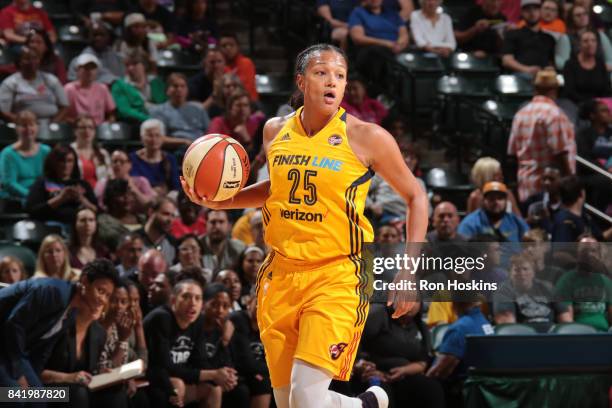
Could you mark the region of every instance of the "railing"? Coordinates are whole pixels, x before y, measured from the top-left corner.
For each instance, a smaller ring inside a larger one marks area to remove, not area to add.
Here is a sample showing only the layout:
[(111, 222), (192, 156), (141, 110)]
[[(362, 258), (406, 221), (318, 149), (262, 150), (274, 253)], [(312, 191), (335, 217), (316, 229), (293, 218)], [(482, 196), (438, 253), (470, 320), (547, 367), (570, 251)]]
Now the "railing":
[[(611, 173), (604, 169), (579, 156), (576, 156), (576, 161), (581, 165), (607, 178), (612, 182), (612, 173)], [(612, 218), (603, 212), (585, 202), (584, 208), (592, 214), (602, 219), (608, 223), (612, 225)]]

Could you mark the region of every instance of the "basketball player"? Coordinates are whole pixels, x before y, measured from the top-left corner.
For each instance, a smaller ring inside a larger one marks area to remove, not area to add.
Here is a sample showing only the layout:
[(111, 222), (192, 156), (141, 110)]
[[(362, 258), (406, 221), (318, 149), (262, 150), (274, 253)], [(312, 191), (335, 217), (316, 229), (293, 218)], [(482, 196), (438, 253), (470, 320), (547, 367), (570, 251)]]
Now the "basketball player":
[[(368, 311), (367, 278), (361, 252), (363, 242), (373, 242), (373, 231), (363, 212), (370, 179), (376, 171), (407, 201), (410, 216), (406, 220), (406, 232), (409, 242), (424, 242), (428, 218), (426, 195), (406, 165), (393, 137), (377, 125), (364, 122), (348, 114), (339, 106), (344, 94), (347, 78), (347, 59), (342, 51), (332, 45), (320, 44), (309, 47), (296, 58), (296, 84), (303, 97), (303, 105), (292, 115), (270, 119), (265, 125), (263, 142), (271, 179), (245, 188), (231, 199), (214, 203), (199, 196), (182, 180), (183, 186), (191, 200), (205, 207), (227, 209), (262, 207), (266, 243), (273, 249), (260, 268), (257, 279), (258, 311), (257, 319), (264, 346), (276, 403), (279, 408), (296, 407), (386, 407), (389, 399), (381, 387), (373, 386), (355, 399), (328, 390), (332, 378), (348, 381)], [(392, 292), (388, 304), (393, 304), (395, 319), (406, 313), (415, 305), (407, 292)], [(405, 270), (396, 276), (396, 280), (410, 278)]]

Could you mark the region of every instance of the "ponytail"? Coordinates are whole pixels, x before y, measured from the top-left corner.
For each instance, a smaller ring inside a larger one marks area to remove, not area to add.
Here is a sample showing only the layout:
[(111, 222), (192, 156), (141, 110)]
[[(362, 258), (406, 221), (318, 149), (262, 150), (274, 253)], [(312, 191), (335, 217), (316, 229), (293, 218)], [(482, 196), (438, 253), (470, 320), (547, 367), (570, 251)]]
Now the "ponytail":
[(302, 92), (298, 89), (296, 89), (294, 93), (291, 96), (288, 102), (288, 103), (291, 107), (293, 110), (297, 110), (299, 108), (304, 105), (304, 96)]

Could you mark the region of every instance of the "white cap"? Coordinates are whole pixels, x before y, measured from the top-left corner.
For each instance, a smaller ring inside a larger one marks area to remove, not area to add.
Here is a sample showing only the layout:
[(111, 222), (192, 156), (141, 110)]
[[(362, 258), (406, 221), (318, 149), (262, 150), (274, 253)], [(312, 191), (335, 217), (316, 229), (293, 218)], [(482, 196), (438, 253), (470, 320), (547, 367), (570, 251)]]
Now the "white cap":
[(143, 14), (139, 13), (132, 13), (128, 15), (127, 15), (124, 21), (124, 26), (125, 28), (129, 27), (134, 24), (141, 23), (146, 23), (146, 20)]
[(100, 67), (100, 63), (96, 56), (92, 54), (87, 53), (83, 53), (85, 54), (82, 54), (77, 57), (76, 66), (77, 68), (92, 63), (96, 65), (96, 67)]

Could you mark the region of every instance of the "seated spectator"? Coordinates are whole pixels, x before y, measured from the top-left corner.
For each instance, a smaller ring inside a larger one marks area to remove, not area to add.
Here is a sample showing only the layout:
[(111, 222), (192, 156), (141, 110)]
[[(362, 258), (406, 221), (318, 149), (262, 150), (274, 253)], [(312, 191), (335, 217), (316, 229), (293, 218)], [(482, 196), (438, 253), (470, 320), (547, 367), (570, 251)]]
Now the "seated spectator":
[(46, 31), (54, 44), (57, 40), (57, 34), (46, 12), (42, 9), (33, 6), (30, 0), (14, 0), (11, 4), (0, 10), (0, 26), (3, 36), (11, 46), (16, 46), (23, 45), (26, 41), (26, 36), (31, 29), (40, 29)]
[(210, 118), (214, 118), (218, 116), (222, 116), (225, 112), (227, 102), (230, 96), (238, 92), (246, 91), (240, 79), (235, 74), (227, 73), (217, 78), (213, 81), (213, 90), (211, 102), (207, 109)]
[(245, 408), (249, 406), (249, 394), (245, 379), (255, 375), (253, 362), (246, 359), (249, 355), (248, 350), (248, 341), (234, 330), (233, 324), (228, 318), (231, 308), (231, 296), (228, 289), (223, 284), (215, 283), (206, 287), (203, 298), (203, 322), (204, 344), (207, 357), (212, 365), (227, 370), (235, 376), (235, 383), (223, 388), (223, 402), (229, 406)]
[(99, 146), (95, 140), (96, 134), (96, 128), (94, 118), (87, 114), (81, 114), (76, 119), (74, 123), (75, 142), (70, 145), (78, 155), (78, 166), (84, 180), (88, 182), (92, 189), (95, 189), (98, 181), (107, 178), (110, 171), (111, 163), (110, 156), (107, 150)]
[(111, 172), (104, 178), (98, 181), (94, 190), (100, 206), (104, 208), (103, 201), (104, 191), (109, 180), (119, 179), (126, 180), (129, 188), (135, 199), (137, 208), (142, 210), (146, 208), (148, 205), (157, 195), (146, 178), (141, 176), (130, 176), (132, 165), (128, 154), (122, 150), (115, 150), (111, 155)]
[(157, 61), (159, 57), (156, 44), (148, 36), (146, 24), (146, 20), (143, 14), (139, 13), (131, 13), (126, 16), (123, 23), (123, 37), (117, 44), (116, 51), (126, 59), (129, 55), (138, 52), (145, 52), (150, 57), (151, 61)]
[(195, 204), (187, 197), (185, 193), (181, 190), (178, 196), (178, 206), (179, 216), (173, 222), (171, 226), (171, 233), (174, 238), (178, 239), (187, 234), (193, 234), (197, 236), (205, 235), (206, 231), (206, 219), (203, 214), (202, 209), (199, 205)]
[(261, 211), (257, 210), (251, 218), (250, 221), (250, 231), (253, 238), (253, 245), (254, 245), (261, 249), (264, 253), (268, 253), (270, 250), (265, 242), (264, 231), (263, 215)]
[(563, 69), (564, 86), (563, 90), (563, 94), (573, 102), (578, 104), (597, 97), (607, 97), (612, 95), (612, 90), (610, 82), (610, 75), (607, 70), (604, 60), (596, 54), (597, 48), (598, 35), (592, 31), (586, 31), (579, 35), (580, 41), (579, 50), (575, 57), (570, 58)]
[(543, 31), (539, 26), (541, 5), (540, 0), (521, 0), (521, 13), (522, 17), (525, 22), (525, 26), (519, 29), (508, 31), (505, 35), (504, 43), (502, 49), (502, 63), (505, 68), (531, 78), (539, 71), (553, 64), (555, 48), (555, 39), (549, 34)]
[(197, 138), (205, 134), (210, 124), (210, 120), (207, 112), (199, 103), (187, 101), (188, 92), (187, 79), (183, 74), (177, 73), (173, 73), (168, 76), (167, 81), (167, 91), (168, 101), (155, 107), (151, 108), (150, 113), (152, 117), (161, 120), (165, 126), (167, 136), (183, 141), (188, 145)]
[(249, 295), (256, 285), (257, 274), (262, 263), (265, 257), (264, 251), (256, 246), (250, 245), (244, 249), (244, 251), (240, 254), (234, 267), (233, 268), (240, 278), (242, 289), (242, 296)]
[[(193, 234), (187, 234), (179, 238), (177, 244), (177, 256), (178, 262), (168, 269), (174, 275), (175, 275), (182, 270), (191, 267), (202, 267), (202, 248), (197, 236)], [(206, 277), (206, 282), (210, 282), (212, 279), (212, 275)]]
[(163, 255), (167, 265), (172, 265), (176, 255), (176, 241), (170, 234), (170, 227), (173, 221), (177, 216), (177, 209), (175, 201), (167, 197), (160, 197), (152, 203), (148, 211), (148, 218), (142, 229), (138, 231), (141, 235), (146, 249), (154, 248), (160, 251)]
[(207, 233), (201, 239), (203, 250), (203, 266), (216, 273), (221, 270), (231, 268), (234, 264), (240, 253), (244, 252), (245, 244), (241, 241), (230, 238), (229, 234), (231, 229), (228, 214), (225, 210), (212, 210), (208, 212), (207, 225)]
[[(600, 99), (595, 99), (584, 102), (580, 108), (580, 115), (581, 119), (588, 121), (589, 125), (581, 128), (576, 137), (577, 151), (578, 155), (596, 165), (606, 169), (612, 167), (610, 159), (612, 156), (612, 117), (608, 104)], [(590, 204), (601, 210), (606, 210), (610, 202), (609, 189), (609, 179), (603, 175), (594, 172), (582, 166), (577, 168), (577, 173), (585, 184), (586, 190)]]
[(154, 104), (159, 104), (166, 101), (165, 86), (162, 80), (155, 76), (149, 76), (148, 73), (152, 64), (147, 53), (140, 51), (136, 51), (128, 56), (124, 59), (127, 76), (114, 82), (111, 88), (111, 92), (117, 108), (117, 115), (119, 120), (126, 121), (133, 124), (139, 124), (143, 121), (149, 118), (148, 109)]
[(440, 203), (435, 207), (432, 218), (432, 224), (434, 229), (427, 234), (426, 238), (429, 243), (452, 243), (465, 242), (466, 238), (456, 232), (460, 219), (455, 205), (450, 202), (445, 201)]
[(143, 122), (140, 128), (140, 132), (141, 140), (144, 146), (142, 149), (130, 153), (129, 157), (132, 164), (131, 176), (141, 176), (147, 178), (154, 190), (160, 195), (164, 195), (171, 191), (179, 189), (179, 180), (178, 167), (175, 156), (162, 150), (163, 136), (165, 133), (164, 123), (157, 119), (150, 119)]
[(98, 226), (95, 212), (87, 208), (83, 208), (76, 213), (75, 221), (72, 227), (69, 244), (70, 258), (70, 266), (77, 269), (82, 269), (84, 265), (98, 258), (110, 258), (110, 254), (107, 249), (100, 241), (98, 237)]
[(262, 131), (265, 118), (261, 112), (252, 113), (251, 101), (247, 92), (242, 91), (237, 91), (228, 98), (226, 108), (225, 115), (216, 117), (211, 121), (207, 133), (219, 133), (231, 136), (243, 145), (249, 154), (252, 159), (259, 151), (261, 143), (261, 138), (256, 136)]
[(240, 278), (236, 271), (229, 269), (226, 269), (219, 271), (215, 278), (215, 282), (223, 285), (228, 291), (230, 298), (231, 305), (230, 308), (230, 312), (233, 312), (241, 310), (245, 307), (245, 303), (242, 294), (242, 286)]
[(0, 112), (5, 121), (16, 122), (16, 114), (24, 110), (29, 110), (35, 114), (40, 124), (45, 125), (49, 122), (60, 122), (64, 120), (67, 112), (68, 101), (61, 84), (56, 76), (39, 70), (40, 54), (27, 47), (22, 47), (16, 59), (17, 72), (11, 75), (0, 84)]
[[(467, 212), (470, 213), (480, 208), (481, 208), (483, 196), (482, 193), (482, 189), (485, 184), (491, 181), (504, 182), (504, 177), (502, 170), (501, 163), (497, 160), (491, 157), (480, 157), (474, 164), (471, 171), (471, 178), (472, 182), (477, 188), (470, 193), (467, 204)], [(508, 206), (506, 209), (507, 212), (512, 212), (520, 216), (521, 213), (513, 193), (510, 189), (508, 192)]]
[(555, 64), (558, 70), (562, 70), (569, 59), (578, 53), (580, 46), (580, 35), (587, 31), (593, 31), (597, 33), (597, 48), (596, 55), (604, 60), (608, 71), (612, 70), (612, 45), (610, 40), (604, 32), (598, 31), (594, 31), (587, 9), (575, 3), (568, 11), (567, 26), (567, 34), (562, 36), (557, 42), (555, 52)]
[(364, 121), (378, 124), (380, 125), (388, 113), (388, 112), (384, 105), (377, 100), (369, 97), (364, 83), (362, 79), (356, 76), (348, 79), (348, 81), (345, 96), (340, 106), (345, 109), (346, 112)]
[(77, 211), (81, 206), (97, 211), (95, 196), (89, 184), (81, 178), (77, 163), (76, 154), (72, 148), (58, 145), (49, 153), (45, 160), (43, 175), (32, 184), (26, 200), (26, 211), (34, 218), (46, 222), (53, 221), (69, 226), (74, 220)]
[(0, 282), (5, 284), (10, 285), (19, 281), (27, 279), (28, 277), (22, 261), (12, 256), (4, 256), (0, 261)]
[[(63, 321), (66, 317), (66, 311), (74, 307), (78, 310), (90, 310), (92, 304), (104, 309), (118, 279), (116, 272), (108, 260), (96, 260), (85, 267), (78, 284), (57, 279), (31, 279), (19, 282), (0, 291), (0, 324), (4, 345), (0, 350), (0, 383), (13, 387), (42, 387), (40, 376), (43, 367), (57, 340), (63, 336), (68, 327)], [(80, 373), (75, 373), (72, 377), (76, 380)]]
[(528, 223), (532, 228), (539, 227), (550, 233), (552, 220), (560, 208), (561, 204), (560, 193), (560, 185), (561, 173), (559, 169), (553, 165), (544, 168), (541, 185), (542, 185), (542, 191), (530, 196), (525, 202), (523, 206)]
[[(551, 35), (557, 40), (564, 34), (566, 33), (566, 26), (564, 21), (560, 17), (560, 4), (555, 0), (543, 0), (540, 10), (541, 17), (539, 24), (541, 29)], [(522, 19), (517, 25), (518, 28), (524, 27), (526, 22)]]
[[(427, 372), (426, 376), (443, 380), (447, 386), (448, 391), (446, 401), (449, 406), (461, 406), (462, 396), (452, 393), (453, 384), (461, 383), (467, 376), (467, 366), (463, 360), (466, 352), (466, 335), (491, 335), (494, 333), (493, 328), (483, 315), (479, 306), (479, 302), (459, 301), (452, 301), (453, 308), (460, 318), (449, 326), (438, 349), (438, 354), (431, 367)], [(457, 389), (461, 390), (461, 386)]]
[(40, 66), (40, 70), (51, 74), (58, 78), (63, 85), (67, 82), (67, 77), (65, 63), (56, 53), (52, 42), (47, 31), (40, 28), (33, 28), (28, 31), (26, 37), (25, 46), (37, 52), (37, 54), (41, 57)]
[(121, 238), (128, 233), (141, 229), (144, 221), (144, 216), (136, 210), (134, 195), (130, 189), (128, 181), (121, 179), (113, 179), (108, 182), (104, 191), (103, 200), (107, 212), (103, 213), (98, 216), (98, 230), (99, 238), (112, 253), (117, 249)]
[[(356, 68), (369, 82), (380, 81), (380, 78), (387, 78), (392, 71), (388, 61), (390, 57), (403, 51), (408, 46), (409, 36), (405, 23), (397, 11), (383, 9), (381, 0), (366, 0), (362, 6), (354, 8), (348, 20), (350, 38), (356, 47)], [(382, 83), (376, 90), (382, 92), (387, 84)]]
[[(89, 54), (93, 55), (98, 59), (99, 63), (96, 80), (99, 82), (109, 86), (118, 78), (123, 78), (125, 74), (125, 67), (123, 59), (112, 47), (113, 39), (113, 35), (112, 28), (104, 23), (95, 22), (91, 27), (89, 31), (89, 45), (81, 51), (81, 54)], [(69, 67), (68, 78), (71, 82), (77, 79), (76, 68), (77, 57), (71, 61)]]
[(577, 264), (575, 269), (567, 272), (560, 278), (555, 287), (557, 298), (567, 304), (576, 322), (581, 323), (595, 327), (599, 331), (607, 332), (612, 318), (612, 281), (609, 277), (602, 274), (596, 264), (601, 264), (600, 244), (590, 236), (578, 244)]
[(397, 319), (391, 318), (392, 312), (386, 305), (376, 304), (371, 306), (364, 330), (360, 347), (363, 358), (358, 358), (354, 382), (358, 383), (358, 392), (364, 391), (372, 379), (376, 377), (382, 382), (388, 393), (392, 406), (410, 406), (413, 401), (418, 400), (421, 407), (444, 407), (444, 392), (440, 384), (437, 380), (424, 376), (431, 361), (432, 348), (429, 330), (421, 320), (421, 306), (418, 302), (408, 313)]
[[(130, 300), (127, 281), (121, 281), (116, 287), (110, 299), (108, 309), (99, 321), (106, 333), (106, 341), (100, 354), (98, 365), (100, 370), (114, 369), (137, 359), (142, 359), (146, 364), (148, 357), (143, 325), (143, 316), (137, 303), (133, 309)], [(136, 406), (144, 397), (143, 403), (147, 404), (145, 390), (138, 390), (135, 380), (127, 380), (127, 395)]]
[(257, 322), (257, 296), (253, 295), (249, 297), (246, 310), (242, 310), (232, 313), (229, 317), (235, 328), (236, 333), (247, 340), (249, 344), (248, 354), (245, 359), (252, 362), (253, 368), (251, 376), (246, 378), (246, 382), (249, 389), (251, 400), (251, 407), (256, 408), (266, 408), (270, 406), (272, 390), (269, 373), (265, 358), (265, 351), (260, 338), (260, 334)]
[(483, 198), (482, 207), (466, 216), (459, 225), (458, 230), (459, 233), (469, 239), (478, 234), (489, 234), (499, 237), (501, 241), (518, 243), (524, 234), (529, 228), (525, 221), (520, 217), (512, 213), (506, 212), (508, 196), (506, 185), (496, 181), (492, 181), (485, 184), (483, 188)]
[(70, 281), (77, 281), (82, 271), (71, 268), (69, 260), (70, 254), (63, 238), (55, 234), (50, 234), (43, 239), (39, 248), (35, 272), (33, 278), (55, 278)]
[(575, 172), (576, 148), (573, 125), (566, 115), (555, 103), (558, 93), (559, 83), (554, 70), (542, 70), (536, 74), (534, 83), (535, 95), (531, 101), (517, 112), (514, 117), (507, 150), (508, 155), (517, 157), (518, 169), (517, 173), (519, 200), (523, 202), (530, 196), (541, 191), (542, 174), (544, 169), (547, 165), (553, 164), (561, 170), (562, 175), (568, 175)]
[(241, 241), (246, 245), (250, 245), (254, 244), (254, 238), (251, 231), (251, 218), (255, 216), (258, 211), (257, 209), (245, 209), (242, 216), (239, 217), (233, 224), (231, 231), (231, 238), (237, 239)]
[(172, 286), (169, 278), (167, 273), (164, 273), (157, 275), (148, 289), (147, 295), (148, 303), (152, 309), (154, 309), (160, 306), (169, 305), (171, 297), (172, 290)]
[(551, 237), (551, 242), (576, 242), (579, 236), (586, 233), (592, 234), (598, 239), (603, 239), (601, 231), (589, 214), (584, 211), (584, 206), (586, 194), (584, 185), (578, 177), (574, 176), (569, 176), (561, 179), (560, 184), (560, 189), (561, 207), (553, 218)]
[(421, 3), (421, 9), (412, 12), (410, 20), (410, 25), (415, 44), (420, 49), (437, 54), (443, 57), (447, 57), (456, 49), (456, 43), (451, 18), (445, 13), (439, 13), (438, 9), (442, 3), (441, 0), (423, 0)]
[(93, 118), (96, 126), (104, 122), (114, 122), (115, 118), (114, 112), (116, 107), (110, 92), (107, 86), (96, 81), (97, 73), (100, 63), (93, 54), (82, 54), (77, 57), (76, 67), (77, 73), (77, 80), (69, 83), (65, 85), (64, 89), (69, 102), (69, 115), (72, 119), (79, 115), (86, 114)]
[(360, 6), (360, 2), (356, 0), (345, 1), (331, 0), (317, 0), (317, 14), (325, 21), (326, 25), (325, 29), (331, 41), (346, 50), (349, 31), (348, 20), (353, 9)]
[(226, 32), (219, 35), (219, 47), (225, 58), (226, 64), (226, 73), (232, 73), (238, 76), (245, 89), (248, 91), (251, 100), (258, 101), (259, 97), (256, 88), (256, 83), (255, 79), (256, 71), (255, 66), (252, 60), (241, 53), (237, 37), (234, 32)]
[(170, 305), (159, 306), (144, 318), (144, 328), (150, 357), (147, 372), (147, 378), (152, 385), (146, 389), (153, 407), (164, 407), (170, 404), (180, 406), (198, 401), (209, 406), (221, 406), (222, 387), (227, 388), (234, 386), (237, 382), (235, 369), (227, 368), (213, 369), (207, 360), (206, 351), (203, 346), (202, 288), (194, 280), (185, 280), (179, 282), (174, 286)]
[(203, 70), (188, 79), (189, 99), (201, 102), (204, 109), (209, 110), (213, 104), (214, 100), (213, 93), (213, 86), (216, 80), (223, 76), (225, 69), (225, 58), (218, 48), (213, 48), (208, 50), (203, 60)]
[(15, 129), (18, 140), (14, 143), (4, 148), (0, 154), (0, 182), (2, 186), (1, 195), (2, 198), (21, 201), (25, 201), (29, 191), (35, 180), (42, 176), (45, 159), (51, 150), (49, 146), (36, 141), (38, 134), (38, 126), (35, 115), (29, 111), (23, 111), (16, 115), (16, 125)]
[(121, 236), (116, 252), (116, 256), (118, 261), (116, 268), (120, 277), (124, 278), (136, 272), (137, 270), (138, 261), (143, 253), (144, 245), (142, 238), (139, 234), (133, 233), (128, 233), (122, 237)]
[(125, 4), (124, 0), (108, 0), (101, 2), (91, 2), (87, 0), (75, 0), (70, 2), (73, 12), (80, 21), (82, 21), (85, 27), (90, 27), (93, 25), (101, 23), (107, 25), (111, 28), (120, 26), (124, 16), (127, 5)]
[[(94, 374), (98, 372), (98, 363), (107, 337), (104, 329), (97, 321), (104, 312), (112, 292), (102, 294), (96, 293), (94, 302), (75, 305), (74, 310), (76, 317), (67, 318), (66, 328), (58, 339), (41, 374), (41, 379), (47, 387), (67, 386), (70, 397), (70, 402), (76, 406), (93, 407), (127, 407), (127, 396), (122, 387), (118, 386), (96, 391), (90, 391), (87, 386), (90, 382)], [(98, 262), (104, 262), (105, 268), (113, 269), (111, 261), (101, 260)]]
[(535, 276), (539, 279), (547, 281), (554, 284), (565, 271), (562, 267), (555, 265), (551, 261), (550, 253), (552, 250), (549, 235), (545, 230), (538, 228), (531, 229), (523, 236), (522, 245), (525, 256), (530, 258), (533, 261), (535, 269)]
[(598, 31), (605, 31), (605, 25), (598, 13), (596, 13), (594, 9), (592, 0), (574, 0), (573, 3), (574, 6), (579, 6), (588, 11), (589, 19), (592, 23), (593, 28)]
[[(487, 234), (477, 234), (469, 239), (469, 242), (482, 244), (474, 248), (475, 252), (484, 257), (483, 268), (474, 268), (470, 273), (470, 279), (477, 281), (483, 281), (489, 283), (496, 283), (498, 289), (508, 278), (508, 268), (511, 251), (499, 242), (505, 242), (495, 235)], [(483, 290), (479, 292), (485, 300), (490, 300), (495, 291)]]
[[(176, 25), (174, 16), (167, 8), (162, 6), (158, 0), (137, 0), (130, 8), (130, 13), (137, 13), (143, 16), (144, 20), (148, 22), (155, 22), (162, 26), (163, 32), (167, 37), (166, 41), (159, 44), (157, 48), (163, 48), (171, 43), (172, 41), (174, 30), (178, 28), (178, 25)], [(129, 18), (131, 14), (127, 14), (126, 20)]]
[(187, 0), (185, 6), (185, 14), (177, 19), (176, 26), (173, 31), (176, 36), (176, 41), (184, 47), (191, 49), (201, 54), (204, 51), (217, 42), (218, 32), (217, 25), (214, 19), (209, 17), (207, 13), (208, 7), (208, 0)]
[[(133, 297), (138, 298), (138, 302), (134, 301), (134, 305), (139, 302), (139, 304), (144, 316), (146, 316), (152, 309), (148, 302), (148, 289), (159, 275), (167, 273), (167, 264), (161, 252), (155, 249), (147, 249), (138, 260), (138, 266), (136, 271), (126, 278), (132, 281), (137, 289), (133, 295)], [(132, 294), (130, 291), (130, 296), (132, 299)]]
[(501, 30), (495, 27), (505, 23), (506, 19), (500, 10), (503, 1), (497, 0), (483, 0), (481, 4), (471, 6), (460, 20), (455, 28), (454, 35), (462, 51), (472, 52), (477, 56), (493, 55), (497, 54), (502, 45)]
[(512, 257), (510, 263), (510, 279), (500, 286), (493, 296), (493, 311), (496, 324), (519, 323), (532, 325), (540, 331), (546, 332), (554, 322), (563, 323), (572, 321), (572, 316), (568, 306), (560, 302), (555, 302), (553, 288), (549, 282), (536, 278), (536, 268), (534, 260), (526, 254), (517, 254)]

